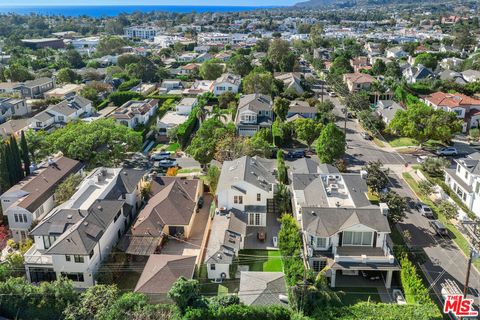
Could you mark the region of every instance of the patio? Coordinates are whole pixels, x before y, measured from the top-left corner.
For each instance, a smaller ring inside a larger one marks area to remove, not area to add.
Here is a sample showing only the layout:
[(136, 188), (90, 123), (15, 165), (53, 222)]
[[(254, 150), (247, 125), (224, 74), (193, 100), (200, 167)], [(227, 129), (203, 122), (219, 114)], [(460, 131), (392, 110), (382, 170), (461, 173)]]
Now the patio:
[[(270, 249), (275, 249), (273, 242), (273, 237), (278, 237), (278, 233), (280, 229), (280, 223), (278, 220), (276, 215), (271, 213), (267, 213), (267, 219), (265, 227), (247, 226), (244, 246), (244, 249), (259, 249), (263, 250)], [(259, 231), (265, 233), (265, 241), (258, 240), (258, 235)]]

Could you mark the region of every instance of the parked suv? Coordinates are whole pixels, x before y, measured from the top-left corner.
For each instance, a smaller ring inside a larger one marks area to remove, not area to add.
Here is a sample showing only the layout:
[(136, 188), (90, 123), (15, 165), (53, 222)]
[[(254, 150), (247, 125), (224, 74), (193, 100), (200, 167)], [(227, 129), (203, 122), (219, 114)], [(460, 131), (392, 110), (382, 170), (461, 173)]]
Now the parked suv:
[(452, 147), (446, 147), (444, 148), (438, 149), (436, 152), (437, 155), (448, 156), (456, 156), (458, 153), (456, 148)]
[(434, 218), (434, 216), (433, 212), (430, 207), (422, 203), (419, 203), (417, 206), (417, 210), (424, 216), (427, 218), (432, 219)]
[(439, 236), (448, 236), (448, 231), (444, 225), (439, 221), (437, 220), (432, 220), (434, 221), (430, 221), (430, 225)]

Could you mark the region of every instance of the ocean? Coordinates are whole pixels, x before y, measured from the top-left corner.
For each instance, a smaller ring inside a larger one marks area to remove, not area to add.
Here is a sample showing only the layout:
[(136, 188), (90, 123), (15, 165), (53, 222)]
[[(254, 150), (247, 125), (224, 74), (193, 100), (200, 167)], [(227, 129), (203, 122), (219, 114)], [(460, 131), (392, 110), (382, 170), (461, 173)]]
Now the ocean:
[(115, 16), (121, 13), (130, 13), (138, 11), (143, 12), (161, 11), (168, 12), (186, 13), (195, 11), (199, 13), (206, 12), (235, 12), (259, 9), (264, 8), (272, 8), (274, 7), (258, 6), (172, 6), (150, 5), (128, 5), (83, 6), (0, 6), (0, 13), (15, 13), (23, 15), (35, 14), (46, 15), (57, 15), (77, 17), (82, 16), (100, 17), (107, 16)]

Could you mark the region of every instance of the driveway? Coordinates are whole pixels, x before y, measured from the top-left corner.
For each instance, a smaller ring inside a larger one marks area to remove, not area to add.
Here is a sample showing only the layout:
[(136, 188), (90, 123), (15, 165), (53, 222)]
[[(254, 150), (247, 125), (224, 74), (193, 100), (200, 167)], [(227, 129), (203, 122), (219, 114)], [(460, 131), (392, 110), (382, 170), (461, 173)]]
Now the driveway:
[[(467, 258), (459, 248), (454, 243), (450, 238), (442, 238), (436, 235), (433, 230), (429, 225), (429, 220), (421, 215), (413, 206), (418, 200), (405, 181), (397, 175), (392, 174), (390, 177), (393, 184), (392, 189), (409, 200), (410, 207), (403, 222), (398, 225), (401, 232), (408, 230), (411, 236), (410, 247), (412, 251), (418, 254), (424, 253), (424, 262), (421, 266), (436, 295), (440, 298), (441, 285), (446, 279), (450, 279), (456, 282), (462, 290), (466, 278), (467, 262)], [(472, 268), (469, 287), (478, 290), (480, 287), (480, 273), (474, 268)]]

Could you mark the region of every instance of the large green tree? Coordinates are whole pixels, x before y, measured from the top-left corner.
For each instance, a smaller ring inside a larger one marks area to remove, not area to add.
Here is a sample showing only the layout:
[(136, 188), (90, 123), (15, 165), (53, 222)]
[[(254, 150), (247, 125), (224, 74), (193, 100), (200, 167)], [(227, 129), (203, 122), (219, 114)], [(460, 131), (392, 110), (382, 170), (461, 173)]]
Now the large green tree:
[(295, 131), (297, 138), (301, 139), (301, 140), (305, 141), (309, 149), (314, 141), (318, 138), (321, 133), (323, 127), (323, 123), (319, 123), (312, 119), (306, 118), (304, 119), (298, 119), (294, 121), (294, 125)]
[(21, 133), (20, 147), (21, 149), (21, 156), (24, 168), (25, 176), (28, 176), (30, 173), (30, 164), (31, 166), (28, 144), (23, 130)]
[(323, 163), (328, 163), (333, 164), (335, 160), (340, 159), (345, 154), (346, 146), (346, 141), (344, 132), (337, 127), (334, 123), (328, 123), (323, 129), (317, 141), (316, 148), (317, 154), (322, 164)]
[(218, 62), (213, 60), (209, 60), (201, 64), (199, 71), (201, 77), (206, 80), (214, 80), (221, 76), (224, 70), (224, 66)]
[(272, 110), (281, 121), (285, 121), (290, 107), (290, 101), (284, 98), (280, 97), (275, 97), (273, 105)]
[(242, 83), (243, 88), (243, 92), (247, 94), (256, 93), (260, 93), (270, 95), (275, 91), (274, 82), (274, 78), (270, 72), (259, 72), (254, 70), (247, 75), (243, 80)]

